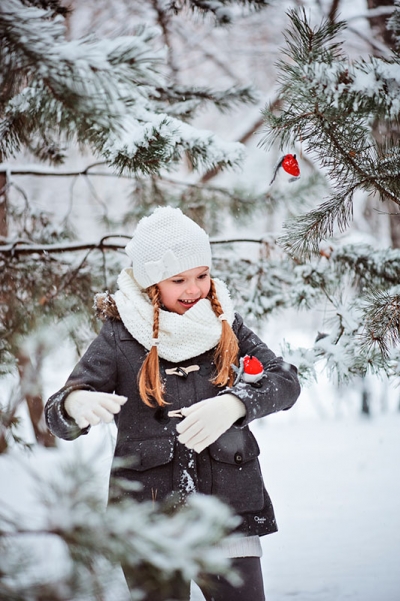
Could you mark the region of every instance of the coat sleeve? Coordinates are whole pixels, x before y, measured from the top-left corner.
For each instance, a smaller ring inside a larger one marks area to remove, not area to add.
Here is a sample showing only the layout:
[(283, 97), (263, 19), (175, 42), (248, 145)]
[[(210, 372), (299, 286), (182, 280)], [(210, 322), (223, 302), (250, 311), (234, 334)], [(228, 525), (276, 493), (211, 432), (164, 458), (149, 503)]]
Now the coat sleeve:
[(64, 407), (64, 401), (73, 390), (79, 389), (112, 393), (115, 389), (117, 373), (117, 358), (114, 327), (112, 321), (106, 321), (100, 333), (77, 364), (63, 387), (49, 398), (45, 406), (45, 417), (48, 428), (55, 436), (68, 440), (73, 440), (81, 435), (89, 433), (90, 427), (82, 429), (76, 424), (75, 420), (68, 415)]
[(229, 392), (237, 396), (246, 405), (246, 415), (234, 425), (244, 427), (254, 420), (275, 412), (291, 408), (296, 401), (300, 393), (300, 388), (296, 367), (285, 362), (281, 357), (277, 357), (255, 333), (244, 325), (242, 317), (237, 314), (233, 327), (239, 342), (239, 358), (248, 355), (257, 357), (264, 366), (264, 375), (260, 381), (254, 384), (245, 383), (241, 380), (231, 387), (222, 392)]

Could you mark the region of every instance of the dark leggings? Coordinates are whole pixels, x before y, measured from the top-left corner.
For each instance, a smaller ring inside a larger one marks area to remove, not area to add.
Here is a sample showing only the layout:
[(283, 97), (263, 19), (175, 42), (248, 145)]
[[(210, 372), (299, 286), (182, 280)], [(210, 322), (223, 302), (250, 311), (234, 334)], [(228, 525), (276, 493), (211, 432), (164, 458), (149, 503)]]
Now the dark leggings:
[[(237, 586), (232, 585), (224, 578), (219, 576), (211, 575), (207, 576), (207, 586), (199, 585), (206, 600), (207, 601), (265, 601), (260, 559), (259, 557), (232, 558), (232, 566), (240, 575), (243, 581), (241, 585)], [(154, 591), (142, 600), (144, 601), (189, 601), (190, 597), (190, 586), (187, 584), (180, 583), (176, 590), (173, 588), (167, 592), (158, 590)], [(128, 586), (129, 588), (129, 574), (124, 569)]]
[(258, 557), (247, 557), (243, 558), (237, 558), (232, 560), (232, 567), (241, 575), (243, 583), (237, 587), (233, 587), (225, 578), (216, 576), (210, 576), (210, 584), (207, 588), (201, 587), (204, 596), (207, 601), (265, 601), (263, 582), (260, 560)]

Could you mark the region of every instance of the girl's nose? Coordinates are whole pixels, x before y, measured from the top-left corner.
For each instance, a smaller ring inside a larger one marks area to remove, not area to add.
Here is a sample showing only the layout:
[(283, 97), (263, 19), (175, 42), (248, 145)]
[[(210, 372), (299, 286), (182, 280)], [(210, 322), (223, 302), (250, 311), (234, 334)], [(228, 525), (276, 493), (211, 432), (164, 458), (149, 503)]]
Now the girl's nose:
[(186, 293), (192, 295), (197, 295), (200, 290), (199, 285), (195, 282), (189, 282), (187, 287), (186, 288)]

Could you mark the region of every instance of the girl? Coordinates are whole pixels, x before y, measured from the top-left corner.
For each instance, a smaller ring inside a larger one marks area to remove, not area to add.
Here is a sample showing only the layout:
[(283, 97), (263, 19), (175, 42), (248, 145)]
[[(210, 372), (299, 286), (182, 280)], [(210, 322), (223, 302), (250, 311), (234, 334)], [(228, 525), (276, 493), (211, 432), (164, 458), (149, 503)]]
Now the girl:
[[(73, 371), (64, 387), (47, 401), (46, 410), (47, 425), (54, 435), (69, 440), (88, 433), (92, 426), (115, 419), (118, 431), (114, 458), (125, 458), (129, 463), (114, 465), (111, 472), (111, 485), (114, 476), (141, 482), (142, 488), (129, 493), (137, 499), (162, 501), (174, 495), (183, 501), (192, 492), (215, 495), (230, 505), (242, 520), (237, 532), (245, 534), (230, 543), (225, 550), (242, 577), (243, 584), (237, 588), (221, 577), (209, 578), (210, 588), (202, 587), (206, 601), (261, 601), (265, 600), (260, 563), (261, 549), (259, 537), (277, 530), (272, 504), (264, 486), (258, 460), (259, 448), (248, 426), (251, 421), (280, 410), (290, 409), (300, 392), (296, 369), (279, 358), (244, 324), (241, 316), (235, 313), (225, 283), (209, 276), (212, 263), (209, 238), (203, 229), (176, 208), (161, 207), (140, 221), (125, 250), (132, 261), (132, 268), (123, 270), (118, 279), (119, 290), (112, 296), (103, 295), (97, 298), (97, 307), (105, 322), (101, 331)], [(151, 601), (161, 601), (166, 598), (161, 592), (152, 595)]]

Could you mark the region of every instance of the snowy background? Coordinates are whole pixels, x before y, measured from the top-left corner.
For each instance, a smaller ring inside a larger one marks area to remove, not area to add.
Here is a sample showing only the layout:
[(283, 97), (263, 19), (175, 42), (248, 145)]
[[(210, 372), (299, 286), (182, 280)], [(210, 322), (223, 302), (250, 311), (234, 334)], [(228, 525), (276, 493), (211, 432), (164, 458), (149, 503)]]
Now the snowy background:
[[(304, 389), (298, 403), (289, 412), (267, 417), (252, 427), (261, 448), (261, 461), (267, 488), (273, 500), (279, 528), (279, 533), (262, 538), (265, 587), (268, 601), (399, 601), (400, 597), (400, 477), (400, 414), (398, 410), (400, 391), (386, 382), (372, 379), (368, 382), (372, 391), (371, 414), (369, 418), (361, 416), (361, 382), (337, 388), (321, 376), (318, 384)], [(48, 480), (62, 476), (62, 466), (66, 460), (86, 459), (95, 462), (99, 474), (98, 485), (102, 495), (106, 497), (109, 467), (113, 448), (114, 427), (102, 425), (92, 430), (89, 436), (70, 443), (61, 440), (57, 449), (45, 449), (35, 446), (31, 454), (13, 446), (6, 455), (0, 455), (0, 500), (33, 524), (40, 518), (41, 506), (38, 501), (37, 488), (41, 478)], [(39, 209), (51, 206), (61, 222), (64, 216), (74, 214), (77, 237), (90, 231), (106, 210), (110, 219), (120, 212), (128, 183), (119, 182), (120, 199), (116, 202), (115, 181), (95, 180), (89, 193), (85, 179), (48, 181), (43, 192), (35, 194), (38, 180), (26, 178), (23, 182), (33, 197), (33, 205)], [(303, 313), (271, 319), (263, 337), (277, 354), (284, 339), (294, 344), (311, 344), (323, 315)], [(273, 64), (280, 56), (279, 46), (282, 42), (283, 12), (271, 11), (269, 25), (273, 34), (267, 42), (254, 39), (254, 45), (260, 44), (260, 51), (252, 56), (257, 65), (258, 78), (253, 82), (265, 92), (264, 103), (273, 98)], [(260, 138), (255, 136), (249, 147), (251, 152), (240, 173), (222, 175), (217, 183), (234, 185), (249, 184), (253, 190), (266, 190), (276, 158), (255, 147)], [(63, 384), (75, 361), (72, 349), (65, 343), (47, 360), (43, 376), (45, 399)], [(236, 140), (259, 115), (259, 106), (242, 115), (218, 116), (218, 129), (222, 135)], [(48, 540), (35, 539), (31, 546), (35, 570), (54, 574), (62, 567), (56, 549), (49, 553)], [(341, 3), (342, 12), (358, 30), (367, 32), (365, 21), (359, 18), (365, 9), (365, 1)], [(266, 215), (252, 225), (251, 234), (255, 236), (281, 228), (281, 216)], [(368, 241), (361, 203), (355, 209), (354, 229), (358, 231), (359, 239)], [(233, 61), (241, 61), (244, 81), (248, 73), (244, 66), (250, 56), (242, 40), (232, 55)], [(21, 405), (19, 415), (22, 419), (20, 434), (29, 442), (34, 442), (25, 407)], [(347, 49), (356, 56), (365, 49), (365, 41), (349, 32)], [(214, 113), (202, 115), (200, 126), (214, 129), (217, 123)], [(73, 155), (68, 158), (66, 169), (82, 166), (82, 156)], [(227, 218), (223, 234), (228, 235), (237, 231), (236, 224)], [(377, 243), (386, 246), (388, 241), (375, 231)], [(192, 600), (200, 601), (203, 597), (194, 586)], [(125, 601), (125, 589), (122, 582), (120, 596), (112, 601)], [(324, 3), (304, 2), (307, 7)], [(97, 239), (97, 231), (93, 231), (93, 239)]]

